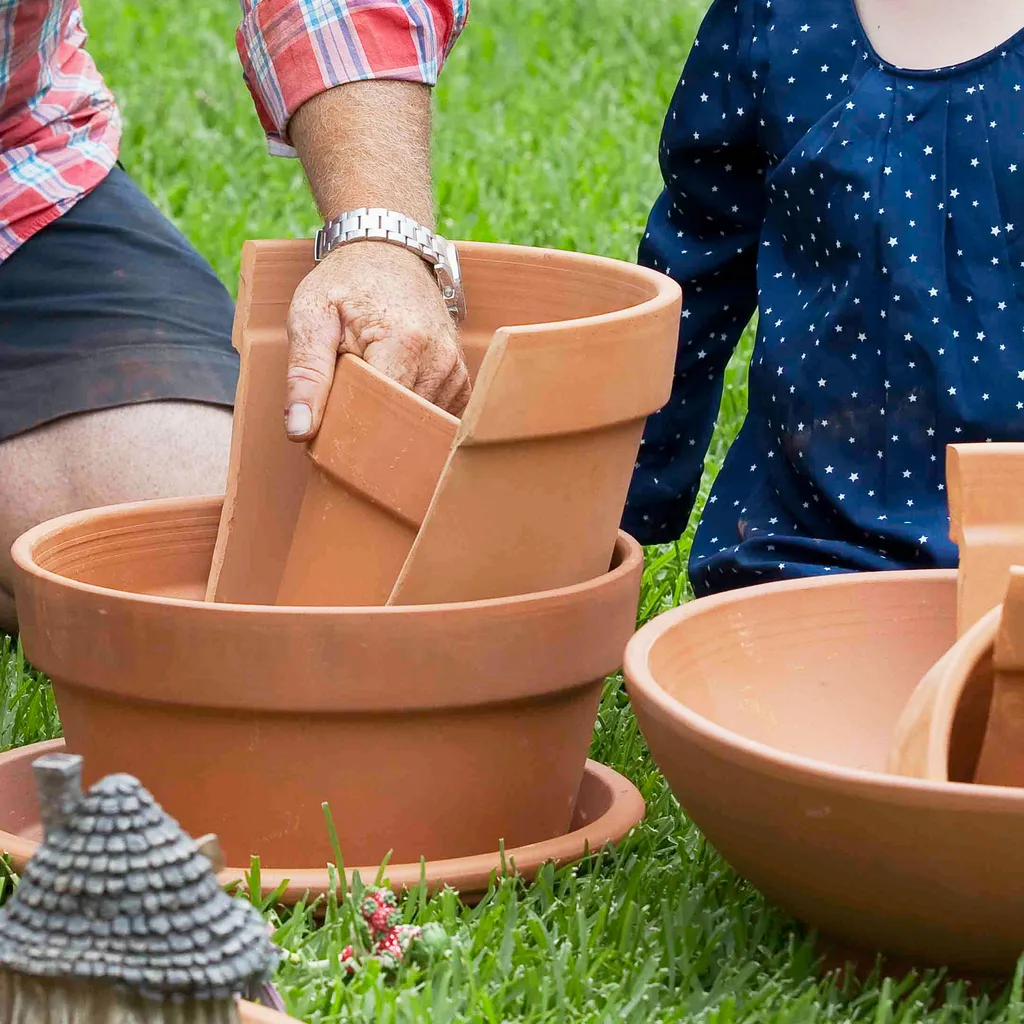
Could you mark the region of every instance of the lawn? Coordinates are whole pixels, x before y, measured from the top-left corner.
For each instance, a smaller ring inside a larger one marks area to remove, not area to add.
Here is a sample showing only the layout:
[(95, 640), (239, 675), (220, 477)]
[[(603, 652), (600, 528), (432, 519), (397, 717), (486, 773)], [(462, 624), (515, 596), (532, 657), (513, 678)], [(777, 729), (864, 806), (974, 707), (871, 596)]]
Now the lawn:
[[(330, 907), (324, 927), (314, 927), (310, 913), (265, 911), (279, 924), (277, 938), (290, 954), (277, 979), (292, 1014), (307, 1021), (700, 1021), (717, 1022), (861, 1021), (872, 1022), (1019, 1020), (1024, 1009), (1018, 985), (1003, 995), (975, 996), (935, 975), (862, 982), (818, 973), (813, 939), (734, 875), (681, 812), (646, 752), (618, 679), (609, 680), (594, 737), (593, 755), (631, 776), (648, 802), (648, 818), (615, 852), (577, 869), (546, 872), (530, 890), (508, 879), (476, 908), (463, 907), (451, 892), (432, 899), (412, 893), (403, 905), (408, 921), (439, 920), (454, 938), (450, 953), (430, 969), (409, 968), (394, 983), (371, 971), (346, 985), (335, 959), (350, 937), (347, 912)], [(473, 21), (446, 69), (437, 97), (435, 169), (441, 229), (453, 237), (557, 246), (631, 259), (659, 181), (655, 152), (663, 113), (706, 3), (673, 0), (475, 0)], [(232, 48), (237, 5), (196, 0), (85, 0), (92, 52), (121, 100), (126, 122), (123, 161), (131, 174), (193, 241), (232, 289), (244, 239), (309, 234), (317, 221), (297, 164), (267, 157)], [(47, 685), (24, 666), (15, 646), (0, 648), (0, 745), (15, 745), (53, 734), (58, 727)], [(687, 597), (682, 543), (649, 553), (641, 618)], [(733, 362), (707, 475), (710, 479), (742, 418), (748, 340)]]

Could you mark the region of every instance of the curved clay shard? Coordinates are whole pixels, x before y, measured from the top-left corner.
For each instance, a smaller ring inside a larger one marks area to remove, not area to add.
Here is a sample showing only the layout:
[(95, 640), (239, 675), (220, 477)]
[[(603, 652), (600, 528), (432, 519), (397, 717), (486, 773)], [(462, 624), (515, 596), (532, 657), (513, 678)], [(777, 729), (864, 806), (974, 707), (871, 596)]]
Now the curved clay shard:
[(911, 695), (894, 729), (887, 770), (894, 774), (940, 781), (973, 782), (989, 715), (992, 692), (993, 645), (999, 626), (1002, 608), (996, 606), (977, 622), (929, 669)]
[[(888, 766), (893, 773), (937, 780), (974, 781), (978, 770), (991, 782), (993, 727), (999, 736), (998, 716), (989, 716), (993, 695), (993, 650), (998, 632), (1006, 651), (1005, 628), (1000, 627), (1006, 584), (1014, 559), (1024, 557), (1024, 443), (952, 445), (947, 452), (947, 489), (950, 511), (950, 535), (959, 547), (957, 598), (958, 641), (925, 675), (911, 697), (895, 728)], [(980, 768), (983, 742), (989, 749), (988, 767)], [(1013, 687), (995, 687), (1005, 698)], [(1003, 763), (1003, 757), (996, 755), (995, 763)], [(1016, 592), (1011, 580), (1010, 597)]]
[(296, 286), (314, 266), (312, 242), (283, 243), (261, 241), (244, 243), (232, 341), (240, 356), (240, 374), (236, 392), (227, 489), (218, 536), (206, 589), (206, 600), (233, 603), (273, 604), (277, 597), (283, 570), (306, 487), (314, 472), (303, 445), (289, 441), (283, 427), (288, 359), (287, 311)]
[(947, 486), (950, 514), (950, 536), (959, 547), (958, 604), (958, 635), (962, 635), (987, 612), (1001, 602), (1005, 592), (1007, 573), (1011, 565), (1024, 562), (1024, 443), (980, 443), (949, 446), (947, 452)]
[(317, 470), (308, 479), (277, 597), (278, 604), (347, 606), (385, 604), (420, 527), (456, 433), (457, 419), (379, 373), (362, 360), (348, 354), (340, 358), (320, 430), (308, 450)]
[[(584, 318), (500, 329), (486, 353), (451, 453), (423, 523), (388, 603), (409, 605), (503, 597), (574, 584), (600, 575), (607, 569), (646, 417), (669, 397), (676, 349), (681, 296), (678, 286), (664, 275), (597, 257), (510, 248), (505, 256), (508, 280), (544, 269), (546, 286), (519, 297), (523, 308), (514, 311), (521, 319), (538, 320), (547, 314), (545, 297), (573, 278), (581, 310), (599, 308), (612, 281), (631, 290), (629, 305)], [(472, 270), (476, 254), (470, 250), (462, 264)], [(522, 559), (524, 549), (537, 553), (536, 559)]]
[(1024, 786), (1024, 569), (1015, 566), (1010, 573), (1010, 581), (995, 639), (993, 660), (994, 676), (990, 710), (975, 777), (976, 783), (1005, 786)]

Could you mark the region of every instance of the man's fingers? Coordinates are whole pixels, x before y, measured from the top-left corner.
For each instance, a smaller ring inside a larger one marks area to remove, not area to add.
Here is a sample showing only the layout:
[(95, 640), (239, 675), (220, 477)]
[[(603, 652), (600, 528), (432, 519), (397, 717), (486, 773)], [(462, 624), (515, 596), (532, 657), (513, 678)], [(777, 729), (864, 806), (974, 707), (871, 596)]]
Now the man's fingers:
[(461, 357), (439, 389), (433, 401), (440, 407), (456, 416), (461, 416), (468, 402), (471, 391), (470, 378), (464, 361)]
[(383, 374), (409, 389), (413, 390), (419, 373), (420, 354), (421, 346), (411, 343), (402, 343), (394, 339), (371, 343), (364, 350), (363, 357), (367, 363)]
[(286, 393), (285, 427), (290, 440), (304, 441), (314, 436), (319, 428), (334, 372), (342, 334), (339, 311), (312, 291), (308, 298), (298, 291), (288, 314), (289, 360)]

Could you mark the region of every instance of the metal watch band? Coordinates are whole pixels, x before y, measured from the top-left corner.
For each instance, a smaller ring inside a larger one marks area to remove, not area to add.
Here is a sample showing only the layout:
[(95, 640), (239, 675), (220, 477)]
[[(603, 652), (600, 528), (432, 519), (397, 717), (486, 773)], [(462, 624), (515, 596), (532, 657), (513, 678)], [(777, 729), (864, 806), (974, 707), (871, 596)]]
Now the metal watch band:
[(328, 222), (317, 231), (313, 258), (318, 262), (335, 249), (352, 242), (366, 240), (376, 240), (404, 248), (417, 254), (432, 266), (436, 276), (449, 312), (459, 320), (465, 319), (466, 310), (460, 270), (454, 245), (441, 236), (425, 228), (413, 219), (392, 210), (381, 208), (363, 208), (346, 212)]

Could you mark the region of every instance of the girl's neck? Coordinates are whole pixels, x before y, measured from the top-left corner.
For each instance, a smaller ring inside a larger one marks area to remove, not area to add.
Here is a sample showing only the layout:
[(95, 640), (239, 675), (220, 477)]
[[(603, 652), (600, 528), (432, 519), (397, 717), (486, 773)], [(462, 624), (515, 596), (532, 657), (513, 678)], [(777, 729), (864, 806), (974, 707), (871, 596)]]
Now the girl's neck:
[(850, 0), (855, 6), (865, 32), (876, 52), (882, 59), (898, 67), (909, 69), (933, 69), (959, 64), (984, 54), (999, 46), (1024, 27), (1024, 4), (1019, 0)]

